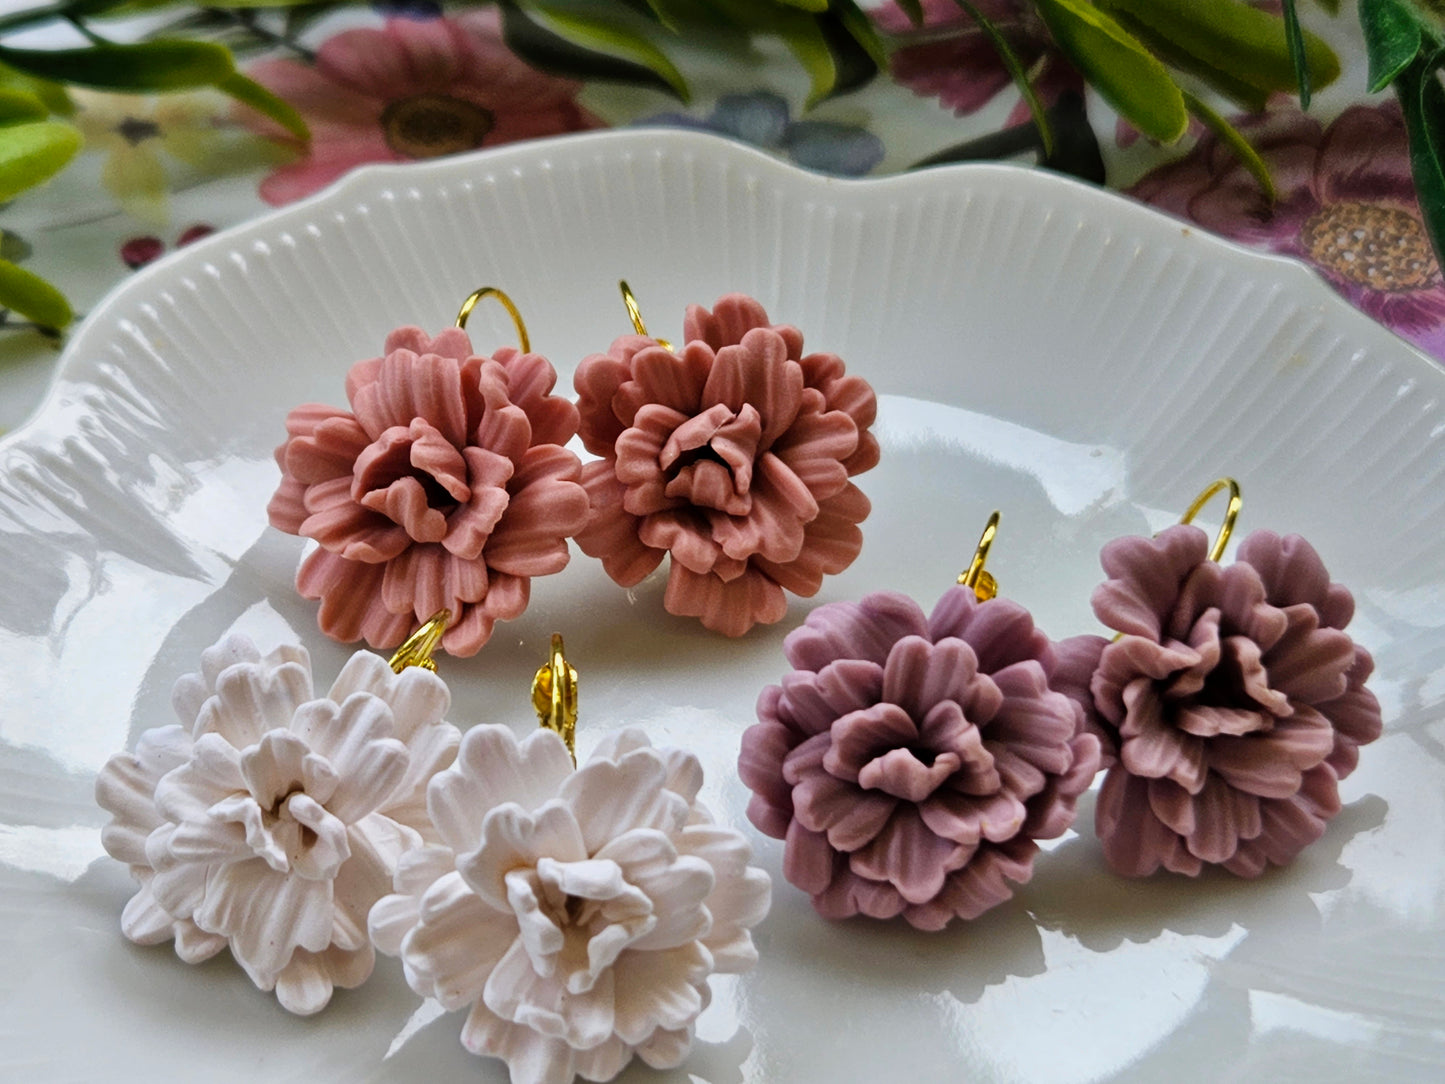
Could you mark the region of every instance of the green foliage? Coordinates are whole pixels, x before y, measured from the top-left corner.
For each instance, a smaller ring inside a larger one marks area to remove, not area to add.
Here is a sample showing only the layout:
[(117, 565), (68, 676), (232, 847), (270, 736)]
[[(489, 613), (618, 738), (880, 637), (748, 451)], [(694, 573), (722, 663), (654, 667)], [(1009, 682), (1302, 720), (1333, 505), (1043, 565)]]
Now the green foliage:
[(173, 40), (127, 45), (103, 44), (74, 49), (32, 50), (0, 46), (0, 61), (25, 74), (44, 79), (100, 89), (125, 92), (166, 91), (217, 85), (234, 73), (235, 67), (230, 52), (222, 46), (206, 42)]
[(0, 307), (26, 317), (44, 330), (59, 330), (70, 324), (74, 314), (64, 295), (44, 279), (8, 260), (0, 259)]
[(0, 201), (9, 200), (25, 190), (41, 183), (60, 171), (79, 150), (82, 142), (79, 132), (68, 124), (47, 120), (11, 124), (0, 128)]
[(1008, 71), (1012, 80), (1026, 103), (1039, 134), (1045, 158), (1053, 153), (1053, 135), (1044, 107), (1020, 61), (1005, 37), (994, 24), (970, 0), (955, 0), (956, 4), (968, 14), (986, 35)]
[(1445, 257), (1445, 90), (1440, 82), (1445, 66), (1445, 33), (1434, 11), (1417, 0), (1360, 0), (1360, 16), (1367, 46), (1372, 91), (1392, 85), (1401, 106), (1408, 137), (1412, 176), (1424, 223), (1438, 258)]
[(1277, 190), (1267, 165), (1252, 145), (1229, 121), (1192, 94), (1186, 92), (1185, 97), (1188, 110), (1234, 152), (1256, 180), (1269, 203), (1273, 204), (1277, 197)]
[[(1099, 7), (1128, 21), (1130, 26), (1146, 28), (1155, 41), (1162, 41), (1206, 70), (1217, 71), (1264, 92), (1291, 92), (1299, 86), (1284, 19), (1238, 0), (1097, 0)], [(1339, 60), (1319, 36), (1301, 31), (1301, 46), (1312, 87), (1325, 87), (1339, 77)]]
[(1164, 65), (1134, 36), (1104, 11), (1085, 0), (1036, 0), (1037, 6), (1054, 39), (1093, 86), (1134, 126), (1145, 134), (1166, 144), (1178, 140), (1188, 128), (1188, 115), (1182, 91)]

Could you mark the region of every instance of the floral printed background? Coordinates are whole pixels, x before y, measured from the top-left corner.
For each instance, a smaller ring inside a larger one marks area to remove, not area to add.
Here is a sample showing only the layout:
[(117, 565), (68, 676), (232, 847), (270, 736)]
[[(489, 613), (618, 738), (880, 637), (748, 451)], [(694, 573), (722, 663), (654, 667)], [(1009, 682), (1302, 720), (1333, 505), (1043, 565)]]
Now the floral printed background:
[[(687, 107), (649, 87), (575, 81), (536, 71), (506, 47), (495, 8), (447, 10), (428, 3), (352, 8), (314, 20), (235, 10), (223, 15), (254, 47), (239, 53), (246, 74), (294, 105), (313, 135), (305, 146), (272, 122), (209, 91), (148, 98), (91, 92), (78, 95), (75, 122), (87, 141), (77, 181), (65, 174), (3, 218), (6, 254), (63, 283), (83, 309), (131, 270), (205, 234), (310, 194), (364, 163), (416, 161), (534, 138), (612, 126), (676, 126), (711, 131), (752, 144), (809, 169), (847, 177), (897, 172), (964, 143), (963, 156), (1034, 158), (1026, 107), (992, 44), (952, 0), (923, 0), (924, 25), (917, 29), (891, 0), (869, 14), (893, 44), (888, 71), (864, 88), (808, 109), (796, 67), (768, 54), (716, 57), (697, 44), (684, 47), (695, 98)], [(1414, 197), (1402, 116), (1393, 96), (1367, 96), (1363, 42), (1352, 2), (1314, 24), (1340, 55), (1346, 71), (1305, 113), (1281, 94), (1261, 114), (1231, 116), (1274, 172), (1280, 195), (1271, 207), (1248, 172), (1216, 136), (1194, 130), (1174, 148), (1157, 146), (1117, 119), (1052, 44), (1032, 5), (1018, 0), (977, 0), (977, 6), (1002, 30), (1060, 125), (1077, 116), (1086, 168), (1073, 170), (1216, 234), (1309, 263), (1348, 301), (1433, 356), (1445, 361), (1445, 288)], [(54, 362), (53, 347), (12, 318), (0, 338), (0, 369), (28, 413)]]

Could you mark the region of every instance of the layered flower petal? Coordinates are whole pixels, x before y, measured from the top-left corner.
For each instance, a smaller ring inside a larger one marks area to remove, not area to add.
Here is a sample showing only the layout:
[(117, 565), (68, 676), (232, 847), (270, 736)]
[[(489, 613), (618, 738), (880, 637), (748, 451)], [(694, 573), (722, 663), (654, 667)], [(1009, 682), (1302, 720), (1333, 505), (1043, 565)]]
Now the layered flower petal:
[(738, 637), (757, 623), (776, 622), (787, 612), (785, 590), (808, 597), (819, 590), (823, 576), (847, 568), (862, 546), (858, 525), (870, 512), (868, 501), (847, 479), (877, 464), (877, 440), (867, 431), (876, 414), (876, 399), (865, 381), (844, 374), (842, 361), (830, 354), (802, 355), (802, 335), (793, 327), (770, 324), (760, 303), (739, 293), (721, 298), (712, 312), (692, 305), (684, 322), (685, 342), (675, 353), (642, 336), (625, 336), (580, 363), (575, 376), (584, 445), (602, 459), (582, 471), (590, 508), (587, 527), (576, 535), (582, 551), (602, 559), (607, 574), (626, 587), (636, 583), (671, 555), (664, 605), (673, 614), (698, 617), (710, 629)]
[(970, 918), (1011, 896), (1010, 884), (1028, 880), (1037, 838), (1054, 838), (1069, 829), (1077, 800), (1099, 768), (1100, 741), (1086, 729), (1080, 698), (1089, 680), (1081, 669), (1097, 652), (1089, 647), (1071, 655), (1072, 668), (1055, 688), (1055, 657), (1049, 642), (1022, 607), (999, 599), (980, 604), (971, 589), (950, 590), (928, 616), (905, 596), (885, 592), (817, 608), (785, 641), (785, 654), (796, 669), (758, 698), (759, 722), (744, 733), (739, 765), (743, 781), (755, 792), (747, 814), (758, 830), (785, 841), (783, 874), (811, 896), (816, 910), (827, 918), (898, 916), (921, 929), (938, 930), (955, 918)]
[(1258, 876), (1271, 864), (1284, 864), (1323, 831), (1323, 822), (1338, 809), (1337, 771), (1354, 768), (1360, 744), (1376, 739), (1382, 729), (1379, 703), (1363, 686), (1371, 668), (1368, 655), (1343, 631), (1354, 609), (1347, 589), (1331, 581), (1317, 553), (1302, 538), (1257, 531), (1240, 545), (1237, 563), (1224, 569), (1207, 559), (1207, 535), (1193, 526), (1175, 526), (1150, 539), (1119, 539), (1104, 548), (1103, 563), (1111, 578), (1093, 595), (1096, 615), (1124, 635), (1102, 647), (1089, 686), (1099, 728), (1115, 751), (1097, 807), (1096, 822), (1110, 865), (1125, 875), (1144, 876), (1159, 868), (1195, 875), (1207, 864), (1221, 865), (1241, 876)]
[(571, 404), (550, 394), (557, 376), (546, 359), (504, 347), (491, 357), (475, 355), (464, 331), (453, 327), (432, 338), (417, 328), (398, 328), (388, 336), (385, 355), (354, 364), (345, 383), (351, 412), (307, 404), (288, 416), (288, 439), (275, 453), (284, 475), (269, 511), (274, 526), (318, 543), (297, 574), (297, 587), (304, 597), (321, 600), (318, 622), (325, 633), (344, 642), (364, 639), (376, 648), (394, 648), (416, 626), (444, 607), (454, 617), (442, 645), (451, 655), (473, 655), (489, 638), (496, 620), (514, 618), (526, 607), (530, 577), (558, 572), (568, 561), (567, 538), (588, 519), (590, 498), (576, 456), (562, 447), (577, 430), (577, 412)]
[(230, 636), (202, 654), (202, 671), (178, 680), (172, 701), (184, 724), (145, 731), (133, 752), (113, 756), (97, 778), (97, 801), (114, 817), (101, 836), (109, 854), (128, 863), (141, 888), (121, 916), (124, 935), (144, 945), (173, 939), (179, 957), (196, 963), (227, 947), (258, 988), (275, 991), (284, 1009), (305, 1015), (323, 1009), (335, 987), (358, 986), (370, 973), (374, 959), (367, 935), (367, 912), (390, 888), (397, 865), (424, 840), (412, 823), (431, 775), (449, 764), (460, 734), (441, 717), (449, 702), (439, 678), (419, 670), (397, 676), (376, 656), (354, 658), (325, 698), (313, 698), (306, 652), (284, 647), (264, 657), (245, 637)]
[(371, 914), (372, 935), (380, 951), (400, 955), (412, 989), (453, 1009), (471, 1005), (461, 1040), (469, 1050), (505, 1059), (514, 1081), (570, 1081), (574, 1075), (611, 1080), (636, 1054), (652, 1065), (678, 1064), (687, 1054), (694, 1021), (707, 1003), (707, 977), (714, 971), (745, 971), (757, 958), (749, 930), (766, 915), (770, 894), (767, 875), (752, 865), (749, 844), (734, 830), (717, 826), (694, 800), (703, 780), (696, 758), (673, 750), (656, 750), (637, 729), (613, 733), (575, 773), (561, 738), (544, 729), (519, 742), (506, 727), (481, 725), (468, 732), (455, 764), (432, 781), (432, 805), (447, 846), (415, 851), (398, 864), (394, 893), (378, 901)]

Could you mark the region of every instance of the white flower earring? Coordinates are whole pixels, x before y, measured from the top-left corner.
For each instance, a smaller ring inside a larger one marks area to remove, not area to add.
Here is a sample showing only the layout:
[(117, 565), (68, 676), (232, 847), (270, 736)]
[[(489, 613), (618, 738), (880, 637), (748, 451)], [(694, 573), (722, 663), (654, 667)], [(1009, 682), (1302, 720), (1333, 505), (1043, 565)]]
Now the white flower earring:
[(695, 1021), (709, 1000), (709, 975), (747, 971), (758, 959), (750, 931), (767, 913), (772, 895), (768, 875), (751, 864), (751, 848), (739, 831), (716, 824), (697, 801), (702, 767), (689, 752), (653, 748), (641, 730), (625, 729), (604, 739), (579, 769), (575, 765), (576, 671), (565, 661), (561, 638), (554, 636), (550, 662), (537, 674), (532, 697), (544, 727), (520, 741), (506, 725), (480, 725), (466, 733), (455, 763), (430, 781), (426, 802), (440, 842), (401, 856), (392, 893), (377, 902), (369, 917), (373, 944), (383, 953), (401, 957), (410, 987), (449, 1010), (469, 1009), (460, 1039), (470, 1051), (505, 1059), (514, 1084), (565, 1084), (579, 1075), (593, 1081), (611, 1080), (636, 1056), (657, 1069), (678, 1066), (689, 1053)]
[(388, 662), (364, 650), (352, 656), (324, 697), (314, 697), (309, 655), (301, 646), (284, 645), (263, 656), (248, 637), (232, 634), (201, 653), (201, 670), (177, 681), (172, 701), (181, 723), (145, 730), (133, 751), (112, 756), (97, 777), (96, 800), (113, 818), (101, 835), (110, 856), (128, 864), (140, 888), (123, 910), (121, 929), (130, 940), (147, 945), (174, 940), (176, 953), (188, 963), (198, 963), (228, 947), (253, 982), (293, 1013), (312, 1014), (327, 1005), (334, 987), (355, 988), (371, 974), (375, 960), (366, 925), (370, 907), (389, 890), (399, 857), (438, 838), (426, 814), (426, 783), (455, 759), (461, 732), (444, 720), (451, 698), (429, 658), (451, 615), (443, 611), (426, 624)]

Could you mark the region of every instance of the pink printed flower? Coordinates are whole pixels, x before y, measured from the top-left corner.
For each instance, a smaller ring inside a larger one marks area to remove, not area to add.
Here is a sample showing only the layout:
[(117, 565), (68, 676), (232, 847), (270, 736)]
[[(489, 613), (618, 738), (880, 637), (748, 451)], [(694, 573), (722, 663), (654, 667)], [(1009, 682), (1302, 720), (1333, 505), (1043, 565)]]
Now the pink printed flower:
[(1236, 563), (1227, 567), (1207, 559), (1209, 537), (1196, 527), (1179, 524), (1151, 538), (1125, 537), (1107, 544), (1100, 558), (1109, 578), (1092, 596), (1096, 616), (1122, 636), (1104, 647), (1091, 685), (1096, 706), (1118, 752), (1097, 802), (1097, 826), (1109, 864), (1122, 875), (1145, 876), (1160, 867), (1192, 875), (1215, 863), (1241, 876), (1256, 877), (1270, 864), (1285, 865), (1319, 836), (1340, 807), (1338, 784), (1358, 763), (1359, 746), (1380, 736), (1380, 705), (1363, 684), (1374, 668), (1370, 655), (1344, 632), (1355, 607), (1349, 591), (1332, 581), (1315, 550), (1301, 537), (1255, 531), (1240, 546)]
[(351, 411), (310, 403), (287, 415), (288, 438), (275, 452), (284, 477), (268, 508), (272, 525), (319, 543), (298, 571), (297, 586), (303, 597), (322, 600), (318, 620), (324, 633), (344, 642), (363, 638), (375, 648), (397, 647), (413, 628), (444, 607), (454, 616), (441, 644), (450, 655), (471, 656), (489, 639), (495, 621), (517, 618), (529, 602), (530, 577), (558, 572), (568, 563), (567, 537), (583, 525), (588, 510), (577, 457), (562, 447), (576, 432), (577, 412), (570, 402), (550, 394), (557, 375), (545, 358), (503, 347), (491, 357), (475, 355), (465, 331), (450, 327), (432, 339), (417, 327), (403, 327), (387, 336), (384, 356), (354, 364), (346, 380)]
[(1269, 165), (1279, 188), (1278, 201), (1271, 207), (1239, 159), (1212, 135), (1204, 137), (1186, 157), (1150, 172), (1131, 191), (1132, 195), (1215, 232), (1311, 263), (1348, 301), (1437, 357), (1445, 357), (1445, 287), (1415, 197), (1404, 122), (1397, 103), (1391, 101), (1375, 106), (1352, 106), (1327, 128), (1293, 109), (1234, 120)]
[(979, 604), (970, 589), (952, 588), (928, 616), (907, 596), (884, 592), (817, 608), (785, 641), (785, 654), (795, 670), (759, 696), (758, 723), (745, 731), (739, 762), (741, 778), (754, 792), (747, 816), (764, 834), (785, 840), (784, 875), (810, 895), (819, 914), (834, 920), (861, 913), (877, 919), (900, 915), (917, 928), (937, 931), (955, 918), (973, 918), (1012, 896), (1010, 883), (1029, 880), (1038, 839), (1058, 837), (1073, 823), (1077, 798), (1090, 785), (1099, 764), (1099, 739), (1084, 730), (1084, 709), (1054, 682), (1059, 659), (1024, 607), (1000, 598)]
[[(904, 44), (891, 55), (892, 78), (920, 96), (935, 97), (958, 116), (975, 113), (1012, 85), (1011, 77), (993, 44), (977, 23), (952, 0), (923, 0), (924, 25), (917, 29), (900, 7), (891, 2), (871, 13), (879, 28), (906, 41), (921, 39), (915, 44)], [(1084, 81), (1055, 44), (1034, 4), (1020, 0), (975, 0), (979, 11), (1000, 30), (1021, 62), (1044, 106), (1054, 105), (1065, 92), (1083, 93)], [(1030, 120), (1029, 108), (1021, 98), (1009, 115), (1008, 124), (1018, 124)]]
[[(389, 19), (383, 27), (345, 30), (322, 43), (313, 66), (289, 59), (263, 60), (249, 67), (248, 74), (294, 106), (307, 120), (313, 137), (305, 157), (270, 174), (261, 183), (260, 194), (269, 204), (284, 204), (311, 193), (362, 163), (410, 161), (602, 126), (601, 122), (576, 104), (577, 84), (536, 71), (511, 54), (502, 41), (496, 13), (491, 10), (429, 20)], [(253, 115), (253, 122), (275, 136), (280, 130)]]
[(823, 576), (847, 568), (861, 549), (860, 524), (871, 505), (849, 478), (876, 465), (880, 449), (869, 429), (876, 414), (876, 397), (866, 381), (846, 374), (836, 354), (802, 352), (802, 334), (790, 325), (771, 325), (760, 303), (742, 294), (720, 298), (713, 312), (690, 305), (684, 323), (685, 344), (677, 354), (644, 335), (621, 336), (608, 351), (582, 360), (576, 373), (583, 445), (602, 459), (582, 468), (592, 516), (575, 540), (621, 585), (635, 585), (672, 555), (664, 606), (673, 614), (699, 617), (707, 628), (738, 637), (758, 622), (777, 622), (786, 612), (785, 590), (808, 597), (818, 592)]

